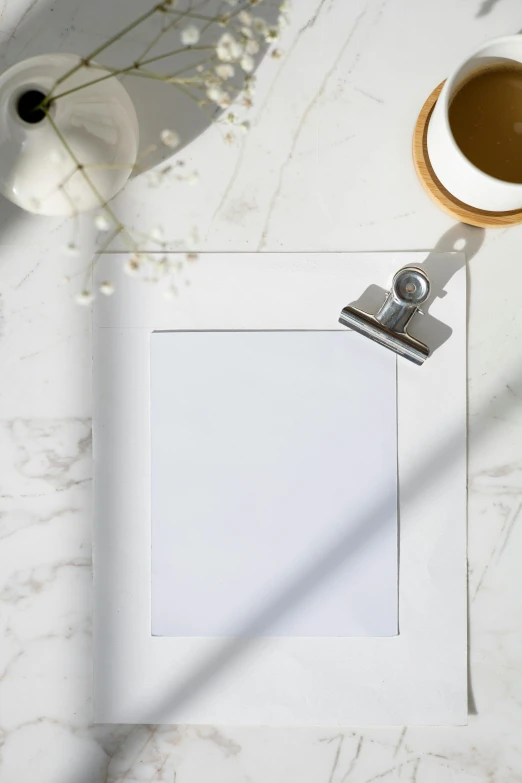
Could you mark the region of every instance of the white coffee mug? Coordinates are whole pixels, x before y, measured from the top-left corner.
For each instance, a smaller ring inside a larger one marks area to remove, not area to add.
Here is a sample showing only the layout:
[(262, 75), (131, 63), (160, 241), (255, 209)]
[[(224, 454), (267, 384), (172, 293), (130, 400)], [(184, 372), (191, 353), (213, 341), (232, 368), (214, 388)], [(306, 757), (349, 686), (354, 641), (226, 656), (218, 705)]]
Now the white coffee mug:
[(499, 63), (522, 62), (522, 34), (498, 38), (481, 45), (475, 52), (462, 63), (446, 81), (438, 99), (429, 122), (427, 141), (429, 159), (435, 173), (442, 184), (451, 194), (469, 206), (488, 211), (503, 212), (522, 209), (522, 184), (507, 182), (486, 174), (468, 160), (456, 144), (449, 124), (449, 106), (458, 88), (471, 72)]

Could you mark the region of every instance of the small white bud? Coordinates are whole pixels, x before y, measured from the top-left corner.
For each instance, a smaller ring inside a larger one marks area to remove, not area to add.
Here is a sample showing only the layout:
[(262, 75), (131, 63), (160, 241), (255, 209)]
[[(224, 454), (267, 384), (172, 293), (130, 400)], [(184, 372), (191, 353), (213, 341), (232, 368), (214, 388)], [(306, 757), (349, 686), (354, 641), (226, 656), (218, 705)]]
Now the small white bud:
[(200, 36), (200, 33), (198, 29), (195, 25), (189, 25), (182, 30), (181, 35), (181, 41), (184, 45), (188, 46), (196, 44), (199, 40)]
[(169, 129), (164, 129), (160, 135), (161, 140), (164, 145), (168, 147), (173, 148), (177, 147), (180, 143), (180, 139), (179, 135), (176, 131)]
[(217, 43), (216, 48), (216, 53), (219, 59), (223, 62), (233, 62), (238, 60), (242, 56), (243, 48), (241, 45), (230, 33), (226, 32), (221, 37)]
[(144, 258), (142, 254), (138, 253), (133, 253), (128, 259), (124, 265), (124, 269), (126, 273), (132, 276), (136, 276), (139, 272), (141, 268)]
[(241, 23), (242, 24), (248, 26), (252, 26), (253, 20), (253, 19), (252, 15), (248, 12), (244, 10), (243, 10), (238, 14), (238, 18)]
[(77, 294), (75, 298), (76, 303), (81, 305), (86, 306), (92, 303), (94, 296), (91, 291), (85, 289)]
[(105, 214), (99, 214), (95, 216), (94, 222), (96, 229), (101, 232), (105, 232), (109, 230), (111, 224), (109, 220)]
[(240, 61), (240, 65), (243, 70), (247, 73), (251, 73), (254, 68), (254, 62), (253, 57), (245, 53), (242, 57)]
[(111, 296), (114, 293), (115, 289), (114, 284), (110, 281), (104, 281), (104, 282), (100, 284), (99, 289), (101, 293), (107, 296)]
[(221, 78), (219, 79), (225, 80), (229, 79), (233, 77), (235, 72), (233, 65), (227, 63), (223, 63), (218, 65), (215, 69), (216, 74)]
[(151, 239), (156, 242), (162, 242), (164, 238), (164, 234), (163, 230), (161, 226), (156, 226), (151, 230), (150, 235)]
[(245, 52), (249, 55), (254, 55), (258, 53), (260, 49), (259, 43), (255, 40), (248, 40), (245, 46)]

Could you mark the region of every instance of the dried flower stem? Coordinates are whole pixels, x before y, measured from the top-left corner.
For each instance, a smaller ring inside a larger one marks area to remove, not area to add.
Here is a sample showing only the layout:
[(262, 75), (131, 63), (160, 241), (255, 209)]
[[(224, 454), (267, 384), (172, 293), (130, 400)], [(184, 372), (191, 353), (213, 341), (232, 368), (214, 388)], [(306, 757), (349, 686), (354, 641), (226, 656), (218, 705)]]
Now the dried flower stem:
[[(245, 92), (242, 106), (248, 108), (252, 105), (253, 80), (249, 75), (255, 67), (254, 57), (263, 46), (277, 40), (278, 28), (285, 26), (288, 7), (286, 0), (275, 0), (280, 12), (278, 26), (269, 26), (262, 18), (251, 14), (257, 4), (271, 5), (270, 0), (245, 0), (213, 17), (203, 12), (210, 0), (202, 0), (197, 4), (189, 0), (188, 7), (182, 10), (174, 9), (174, 0), (162, 0), (91, 52), (58, 78), (39, 107), (45, 112), (50, 124), (75, 167), (57, 187), (69, 203), (73, 216), (77, 218), (77, 208), (65, 186), (78, 171), (98, 202), (101, 212), (94, 219), (99, 232), (109, 232), (94, 254), (87, 271), (87, 280), (99, 258), (110, 250), (115, 240), (120, 236), (132, 254), (126, 264), (127, 272), (154, 281), (167, 274), (178, 274), (183, 264), (171, 265), (164, 257), (158, 261), (139, 250), (140, 242), (151, 243), (164, 249), (167, 245), (159, 228), (147, 234), (125, 226), (101, 194), (88, 172), (98, 169), (127, 169), (131, 172), (143, 171), (137, 162), (125, 164), (82, 163), (75, 154), (68, 141), (52, 117), (51, 106), (60, 99), (115, 77), (136, 77), (150, 79), (168, 84), (194, 102), (213, 124), (227, 123), (229, 129), (223, 139), (230, 143), (235, 137), (229, 127), (234, 125), (240, 132), (246, 132), (250, 124), (232, 111), (222, 120), (218, 119), (219, 110), (230, 107), (234, 95), (241, 90), (233, 76), (243, 75)], [(95, 58), (129, 33), (159, 13), (166, 18), (138, 57), (124, 67), (115, 68), (95, 62)], [(203, 58), (165, 74), (147, 67), (192, 51), (208, 53)], [(158, 183), (168, 174), (173, 174), (178, 181), (193, 182), (198, 172), (185, 172), (182, 160), (155, 171), (154, 183)], [(182, 45), (154, 55), (153, 48), (173, 30), (179, 30)], [(66, 80), (84, 68), (100, 72), (82, 84), (67, 89)], [(182, 141), (175, 129), (165, 128), (157, 142), (174, 149)], [(225, 29), (214, 44), (197, 43), (213, 24)], [(84, 305), (92, 299), (92, 293), (85, 287), (79, 297)], [(104, 281), (100, 290), (108, 295), (115, 289), (110, 281)], [(197, 242), (197, 235), (193, 232), (187, 239), (186, 247), (193, 248)], [(191, 260), (197, 257), (197, 253), (189, 253)], [(203, 24), (193, 25), (193, 19)], [(158, 148), (154, 144), (148, 152)]]

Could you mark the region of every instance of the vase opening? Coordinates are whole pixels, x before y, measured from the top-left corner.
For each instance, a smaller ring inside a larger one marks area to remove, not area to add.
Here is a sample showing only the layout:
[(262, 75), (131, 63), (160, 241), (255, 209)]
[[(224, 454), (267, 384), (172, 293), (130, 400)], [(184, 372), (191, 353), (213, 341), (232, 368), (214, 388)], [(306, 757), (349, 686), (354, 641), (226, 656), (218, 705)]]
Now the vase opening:
[(18, 115), (24, 122), (31, 124), (36, 124), (42, 121), (46, 116), (46, 112), (40, 107), (42, 102), (46, 97), (44, 93), (36, 89), (31, 89), (22, 93), (17, 101), (16, 108)]

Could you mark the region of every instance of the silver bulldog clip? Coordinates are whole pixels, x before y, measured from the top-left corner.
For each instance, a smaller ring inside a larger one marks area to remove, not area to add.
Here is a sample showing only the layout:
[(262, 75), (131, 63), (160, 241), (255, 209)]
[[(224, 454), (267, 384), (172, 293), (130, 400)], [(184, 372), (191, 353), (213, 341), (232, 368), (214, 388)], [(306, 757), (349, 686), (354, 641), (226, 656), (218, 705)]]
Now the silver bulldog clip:
[(375, 315), (367, 313), (352, 305), (346, 306), (341, 313), (339, 322), (400, 355), (418, 365), (422, 365), (430, 353), (429, 347), (410, 335), (407, 330), (410, 321), (417, 312), (421, 312), (420, 307), (428, 298), (430, 291), (430, 280), (422, 269), (413, 266), (400, 269), (393, 278), (392, 287), (383, 304)]

